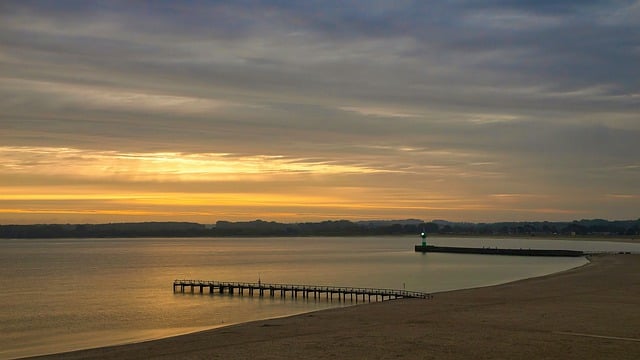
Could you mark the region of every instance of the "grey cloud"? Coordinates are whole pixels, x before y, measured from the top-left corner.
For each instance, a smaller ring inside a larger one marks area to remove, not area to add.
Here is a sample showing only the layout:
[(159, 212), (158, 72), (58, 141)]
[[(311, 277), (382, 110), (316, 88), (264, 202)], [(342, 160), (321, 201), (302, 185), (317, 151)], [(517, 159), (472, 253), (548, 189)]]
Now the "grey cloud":
[[(271, 23), (253, 19), (267, 27), (264, 32), (253, 25), (243, 26), (242, 41), (254, 39), (238, 49), (237, 35), (229, 38), (213, 37), (194, 41), (202, 34), (199, 20), (191, 27), (180, 21), (180, 17), (159, 26), (159, 31), (139, 30), (130, 42), (123, 40), (110, 44), (108, 39), (96, 39), (92, 61), (129, 60), (127, 66), (157, 65), (160, 71), (169, 58), (178, 63), (169, 63), (169, 77), (183, 72), (188, 76), (203, 75), (206, 80), (232, 73), (232, 82), (245, 78), (252, 79), (256, 85), (292, 87), (309, 89), (315, 85), (325, 88), (342, 85), (339, 81), (326, 82), (332, 75), (354, 72), (342, 82), (361, 86), (368, 76), (372, 83), (390, 82), (393, 86), (393, 79), (411, 78), (415, 84), (473, 84), (496, 87), (503, 86), (547, 85), (563, 89), (574, 89), (607, 83), (617, 92), (632, 93), (637, 91), (637, 84), (629, 80), (637, 70), (624, 43), (632, 45), (638, 29), (626, 27), (603, 27), (570, 18), (562, 18), (563, 25), (552, 29), (496, 30), (482, 24), (469, 27), (462, 19), (469, 10), (463, 6), (451, 7), (428, 5), (397, 6), (378, 12), (368, 12), (352, 3), (341, 5), (305, 3), (301, 5), (285, 7), (278, 3), (253, 2), (239, 6), (225, 5), (225, 11), (216, 11), (220, 5), (212, 5), (204, 14), (223, 12), (243, 24), (260, 10), (270, 9), (277, 21)], [(380, 41), (388, 39), (384, 46), (353, 57), (354, 46), (368, 39)], [(155, 23), (154, 17), (165, 19), (167, 14), (157, 11), (142, 15), (136, 24)], [(298, 32), (309, 34), (299, 43), (293, 38), (280, 41), (283, 34)], [(209, 25), (213, 32), (231, 26), (212, 17)], [(158, 41), (172, 34), (182, 23), (175, 41), (169, 46)], [(413, 39), (414, 43), (402, 49), (393, 49), (390, 45), (401, 42), (403, 38)], [(209, 57), (201, 58), (205, 65), (198, 65), (199, 52), (208, 47)], [(321, 27), (323, 17), (331, 20), (336, 26)], [(86, 52), (91, 52), (93, 47), (71, 42)], [(380, 64), (378, 59), (394, 55), (388, 64)], [(394, 21), (406, 24), (402, 30), (395, 29)], [(62, 51), (76, 56), (78, 52), (63, 47)], [(439, 77), (437, 68), (449, 70)], [(272, 49), (255, 50), (261, 44)], [(609, 62), (615, 62), (618, 66), (606, 68)], [(513, 8), (510, 4), (497, 3), (506, 8)], [(252, 46), (254, 54), (243, 51)], [(447, 20), (430, 21), (436, 16)], [(248, 84), (238, 83), (245, 91)], [(109, 65), (97, 62), (96, 66)], [(322, 57), (331, 53), (331, 58)]]
[[(638, 178), (637, 172), (620, 172), (625, 165), (637, 164), (638, 110), (640, 103), (639, 43), (640, 25), (630, 14), (638, 14), (637, 1), (497, 1), (445, 2), (411, 1), (295, 1), (92, 2), (84, 1), (33, 2), (29, 1), (2, 2), (0, 10), (0, 101), (2, 141), (11, 145), (48, 143), (108, 148), (171, 149), (178, 151), (289, 154), (294, 157), (370, 164), (385, 169), (422, 172), (440, 166), (472, 173), (470, 163), (491, 162), (485, 175), (494, 172), (528, 184), (527, 176), (544, 183), (556, 181), (566, 187), (593, 172), (592, 186), (604, 186), (604, 168), (625, 175), (609, 180), (632, 192), (628, 184)], [(97, 95), (140, 94), (133, 102), (114, 100), (98, 102)], [(16, 85), (22, 82), (49, 83), (53, 90), (48, 93)], [(155, 101), (183, 100), (185, 109)], [(75, 100), (69, 100), (68, 88), (79, 89)], [(213, 104), (196, 112), (196, 104)], [(428, 149), (412, 152), (400, 148)]]

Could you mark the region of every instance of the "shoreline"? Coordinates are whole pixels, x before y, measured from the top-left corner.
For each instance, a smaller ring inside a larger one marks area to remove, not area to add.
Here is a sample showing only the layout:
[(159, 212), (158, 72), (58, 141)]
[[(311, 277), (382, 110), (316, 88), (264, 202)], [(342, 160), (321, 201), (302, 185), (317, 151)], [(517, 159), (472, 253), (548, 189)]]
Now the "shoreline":
[[(21, 240), (74, 240), (129, 239), (178, 238), (193, 239), (226, 239), (235, 238), (240, 239), (263, 238), (309, 238), (313, 237), (324, 238), (345, 238), (366, 237), (377, 238), (393, 236), (400, 237), (415, 238), (416, 234), (337, 234), (305, 235), (288, 235), (284, 234), (276, 235), (208, 235), (165, 235), (161, 236), (155, 235), (99, 236), (71, 236), (49, 237), (4, 237), (0, 236), (0, 240), (20, 241)], [(607, 242), (636, 244), (640, 243), (640, 235), (577, 235), (573, 236), (564, 234), (553, 235), (549, 234), (540, 234), (536, 235), (526, 234), (468, 234), (430, 233), (428, 238), (492, 239), (517, 240), (521, 239), (532, 240), (588, 241), (589, 242)]]
[[(170, 296), (167, 284), (175, 278), (152, 282), (137, 283), (145, 292), (111, 281), (109, 286), (89, 286), (78, 299), (93, 299), (91, 304), (81, 300), (76, 303), (73, 288), (55, 288), (44, 297), (30, 286), (20, 290), (35, 296), (20, 300), (9, 287), (9, 311), (4, 315), (8, 324), (0, 351), (0, 359), (38, 356), (154, 340), (217, 327), (224, 325), (312, 311), (329, 306), (337, 306), (324, 301), (274, 303), (258, 299), (237, 301), (226, 298), (222, 301), (214, 301), (210, 307), (208, 297), (200, 297), (196, 300), (184, 300), (184, 296)], [(552, 259), (540, 262), (517, 259), (493, 259), (489, 257), (477, 257), (456, 256), (449, 259), (441, 256), (421, 257), (409, 250), (416, 240), (412, 237), (408, 239), (359, 239), (351, 241), (343, 239), (300, 241), (302, 250), (308, 244), (328, 249), (343, 243), (347, 252), (354, 250), (354, 258), (361, 258), (359, 244), (364, 244), (365, 253), (374, 248), (380, 262), (385, 262), (388, 256), (402, 261), (394, 260), (402, 271), (377, 269), (375, 262), (369, 262), (360, 269), (355, 281), (350, 281), (352, 274), (341, 270), (328, 269), (330, 276), (310, 271), (310, 278), (331, 279), (349, 284), (383, 279), (382, 287), (399, 289), (405, 287), (401, 281), (407, 281), (406, 289), (423, 288), (431, 293), (498, 284), (560, 271), (587, 263), (584, 258), (559, 263)], [(38, 319), (45, 319), (62, 311), (69, 320), (81, 319), (64, 327), (56, 328), (55, 321), (40, 322), (32, 319), (38, 313)], [(113, 244), (127, 248), (147, 249), (147, 241), (131, 246), (124, 240), (112, 242), (85, 244), (93, 248), (104, 248)], [(64, 254), (75, 254), (75, 243), (62, 243), (51, 247), (67, 246), (70, 251)], [(308, 270), (307, 256), (299, 256), (300, 269)], [(277, 245), (293, 245), (297, 240), (282, 239), (273, 243)], [(159, 244), (180, 244), (180, 240), (158, 239)], [(291, 277), (284, 267), (281, 276), (268, 275), (274, 279)], [(352, 256), (341, 256), (346, 266), (351, 266)], [(214, 242), (202, 242), (203, 247), (212, 248), (219, 246)], [(195, 259), (203, 259), (205, 267), (209, 265), (209, 256)], [(101, 278), (93, 276), (92, 284), (100, 284)], [(452, 271), (438, 271), (441, 263)], [(22, 304), (40, 304), (32, 310)], [(196, 248), (201, 244), (196, 241), (187, 243)], [(180, 271), (161, 271), (162, 276)], [(235, 243), (229, 241), (224, 243), (236, 248)], [(56, 304), (77, 304), (77, 306), (60, 306)], [(40, 281), (42, 288), (47, 288), (47, 283)], [(222, 307), (229, 309), (221, 312), (216, 309)], [(101, 316), (96, 322), (96, 309)], [(353, 305), (348, 299), (345, 305)], [(209, 278), (200, 275), (195, 278)], [(446, 263), (456, 263), (450, 267)], [(90, 306), (99, 303), (100, 307)], [(326, 284), (319, 281), (313, 283)]]
[(640, 358), (640, 255), (594, 255), (586, 265), (556, 273), (497, 285), (436, 293), (433, 300), (405, 299), (323, 310), (278, 318), (237, 324), (164, 339), (36, 357), (43, 359), (71, 359), (98, 358), (112, 359), (155, 358), (256, 358), (273, 359), (292, 356), (375, 358), (394, 357), (400, 353), (406, 358), (519, 358), (523, 357), (581, 359), (592, 357), (606, 357), (622, 359)]
[[(178, 332), (167, 335), (156, 336), (134, 339), (127, 341), (121, 341), (113, 343), (101, 344), (93, 346), (84, 346), (73, 349), (56, 352), (46, 352), (13, 358), (11, 359), (34, 359), (54, 357), (61, 355), (106, 348), (124, 346), (157, 341), (196, 334), (203, 332), (208, 332), (215, 331), (230, 327), (292, 317), (301, 316), (314, 313), (356, 306), (364, 306), (373, 304), (371, 303), (361, 303), (353, 302), (349, 305), (337, 306), (330, 308), (318, 309), (253, 320), (237, 322), (232, 322), (222, 325), (215, 325), (207, 327), (203, 327), (191, 330)], [(523, 278), (512, 280), (505, 280), (504, 282), (492, 283), (464, 288), (444, 290), (431, 293), (429, 294), (433, 295), (463, 290), (467, 290), (498, 286), (515, 282), (562, 273), (562, 272), (574, 270), (590, 264), (590, 255), (581, 256), (587, 261), (584, 264), (574, 267), (547, 274), (538, 275), (528, 278)]]

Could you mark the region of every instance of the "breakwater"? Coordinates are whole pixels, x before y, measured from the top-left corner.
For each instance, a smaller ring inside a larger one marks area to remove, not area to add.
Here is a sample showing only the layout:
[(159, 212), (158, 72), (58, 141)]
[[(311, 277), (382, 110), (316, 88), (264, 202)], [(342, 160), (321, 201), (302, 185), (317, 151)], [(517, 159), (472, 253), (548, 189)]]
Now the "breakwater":
[(493, 248), (485, 247), (481, 248), (463, 247), (451, 247), (427, 245), (415, 245), (415, 251), (425, 253), (431, 252), (442, 253), (475, 254), (492, 255), (530, 256), (566, 257), (576, 257), (585, 256), (584, 252), (575, 250), (545, 249), (511, 249)]

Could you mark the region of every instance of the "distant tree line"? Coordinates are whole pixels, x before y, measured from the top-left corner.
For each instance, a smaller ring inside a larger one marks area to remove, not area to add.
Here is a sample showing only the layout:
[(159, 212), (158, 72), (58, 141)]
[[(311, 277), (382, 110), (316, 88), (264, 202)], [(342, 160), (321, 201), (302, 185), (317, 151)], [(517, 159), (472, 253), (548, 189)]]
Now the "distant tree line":
[(169, 237), (192, 236), (209, 236), (206, 227), (202, 224), (182, 222), (143, 222), (139, 223), (119, 223), (97, 224), (47, 224), (25, 225), (0, 225), (0, 237), (5, 238), (90, 238), (113, 237)]
[(561, 235), (566, 236), (579, 235), (583, 236), (587, 235), (600, 236), (632, 236), (640, 234), (640, 219), (636, 220), (611, 221), (599, 219), (594, 219), (590, 220), (578, 220), (570, 222), (509, 222), (487, 223), (442, 223), (437, 232), (441, 234), (476, 235), (526, 235), (531, 236), (542, 235), (546, 236), (551, 235)]
[(437, 220), (430, 222), (412, 219), (402, 220), (364, 221), (354, 222), (345, 220), (297, 223), (285, 223), (262, 221), (237, 222), (219, 221), (213, 226), (187, 222), (155, 222), (92, 224), (49, 224), (27, 225), (0, 225), (0, 238), (86, 238), (119, 237), (223, 237), (236, 236), (240, 237), (271, 236), (365, 236), (388, 235), (416, 235), (423, 231), (428, 234), (453, 235), (533, 236), (550, 236), (554, 235), (571, 236), (575, 235), (586, 236), (633, 236), (640, 235), (640, 220), (609, 221), (600, 219), (565, 222), (510, 222), (488, 223), (466, 223)]

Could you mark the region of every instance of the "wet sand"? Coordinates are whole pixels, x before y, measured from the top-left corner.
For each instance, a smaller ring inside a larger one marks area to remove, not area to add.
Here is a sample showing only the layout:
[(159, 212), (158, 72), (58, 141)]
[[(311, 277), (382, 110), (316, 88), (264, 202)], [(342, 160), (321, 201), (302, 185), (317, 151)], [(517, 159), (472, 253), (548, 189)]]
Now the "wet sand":
[(496, 286), (439, 293), (429, 300), (405, 299), (322, 311), (284, 318), (254, 322), (154, 341), (51, 355), (47, 359), (198, 359), (273, 359), (296, 358), (323, 359), (541, 359), (640, 359), (640, 255), (603, 255), (593, 257), (589, 265), (556, 274)]

